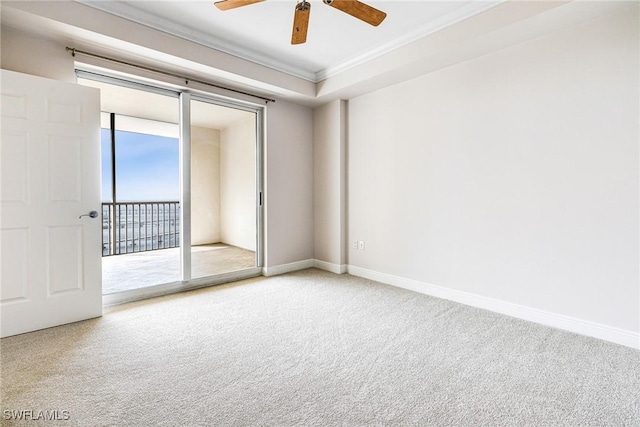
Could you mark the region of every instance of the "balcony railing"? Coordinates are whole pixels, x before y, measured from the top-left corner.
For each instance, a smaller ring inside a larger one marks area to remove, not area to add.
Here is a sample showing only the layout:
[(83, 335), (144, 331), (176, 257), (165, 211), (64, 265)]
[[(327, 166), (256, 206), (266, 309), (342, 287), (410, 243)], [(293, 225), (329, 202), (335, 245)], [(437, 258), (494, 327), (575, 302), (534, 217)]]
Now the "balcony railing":
[(178, 201), (155, 201), (153, 202), (134, 202), (102, 203), (103, 233), (102, 241), (103, 247), (103, 256), (149, 251), (161, 249), (179, 247), (180, 243), (179, 228), (180, 206)]

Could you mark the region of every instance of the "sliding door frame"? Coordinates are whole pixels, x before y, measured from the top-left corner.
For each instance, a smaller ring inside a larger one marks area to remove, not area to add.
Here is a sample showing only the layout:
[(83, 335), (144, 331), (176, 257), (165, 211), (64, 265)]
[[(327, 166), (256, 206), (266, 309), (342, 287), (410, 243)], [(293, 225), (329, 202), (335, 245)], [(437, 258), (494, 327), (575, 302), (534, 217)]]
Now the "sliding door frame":
[(217, 98), (194, 93), (190, 93), (190, 100), (214, 104), (220, 106), (249, 112), (255, 114), (255, 133), (256, 173), (255, 186), (256, 192), (255, 196), (256, 216), (256, 267), (261, 268), (264, 266), (264, 169), (264, 147), (265, 123), (264, 119), (265, 107), (243, 103), (238, 103), (225, 99)]
[[(264, 260), (265, 235), (264, 230), (264, 176), (265, 106), (223, 97), (203, 91), (188, 90), (184, 88), (169, 87), (161, 82), (137, 82), (134, 76), (125, 78), (104, 72), (87, 71), (77, 67), (76, 72), (77, 77), (173, 97), (179, 100), (179, 128), (180, 196), (181, 210), (180, 225), (181, 281), (168, 283), (106, 295), (103, 295), (103, 305), (111, 305), (209, 286), (262, 275)], [(255, 114), (256, 133), (255, 137), (256, 163), (256, 193), (255, 197), (256, 215), (256, 264), (253, 268), (192, 279), (191, 272), (191, 126), (190, 118), (191, 111), (191, 101), (199, 101), (250, 112)]]
[(191, 160), (191, 97), (189, 92), (181, 92), (179, 96), (179, 133), (180, 193), (181, 214), (180, 221), (180, 243), (181, 265), (181, 277), (183, 282), (190, 281), (192, 276), (191, 261)]

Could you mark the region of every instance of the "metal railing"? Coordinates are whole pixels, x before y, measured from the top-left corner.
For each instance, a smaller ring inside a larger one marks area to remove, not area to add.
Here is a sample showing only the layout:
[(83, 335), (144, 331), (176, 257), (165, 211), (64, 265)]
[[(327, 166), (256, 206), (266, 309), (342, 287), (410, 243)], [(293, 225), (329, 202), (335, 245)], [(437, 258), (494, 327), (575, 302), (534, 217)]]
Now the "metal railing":
[(156, 250), (161, 249), (179, 247), (180, 243), (179, 229), (180, 205), (178, 201), (154, 201), (152, 202), (132, 202), (102, 203), (102, 226), (103, 230), (102, 245), (103, 256), (107, 256)]

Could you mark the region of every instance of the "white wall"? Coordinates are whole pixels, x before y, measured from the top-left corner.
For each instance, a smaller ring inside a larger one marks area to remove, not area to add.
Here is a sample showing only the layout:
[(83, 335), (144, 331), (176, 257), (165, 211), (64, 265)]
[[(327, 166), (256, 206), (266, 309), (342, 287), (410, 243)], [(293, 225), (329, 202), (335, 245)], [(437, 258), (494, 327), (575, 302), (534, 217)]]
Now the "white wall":
[(267, 106), (266, 167), (266, 267), (273, 267), (313, 259), (313, 147), (312, 143), (313, 127), (313, 110), (285, 101), (279, 100)]
[(193, 126), (191, 130), (191, 152), (192, 156), (191, 165), (191, 241), (192, 245), (199, 245), (221, 242), (221, 217), (220, 206), (221, 202), (220, 175), (221, 164), (220, 160), (221, 132), (215, 129)]
[(221, 228), (221, 242), (252, 251), (256, 251), (256, 135), (255, 118), (251, 117), (247, 119), (224, 128), (221, 132), (220, 165)]
[(423, 76), (349, 101), (349, 238), (367, 241), (365, 251), (350, 249), (349, 262), (352, 266), (491, 298), (634, 332), (639, 331), (639, 70), (638, 5), (621, 12)]
[(1, 28), (0, 45), (0, 68), (62, 81), (72, 82), (76, 81), (72, 56), (65, 51), (65, 46), (56, 42), (12, 29), (3, 24)]
[(314, 109), (313, 114), (314, 206), (314, 259), (322, 262), (329, 263), (332, 270), (338, 272), (346, 268), (347, 258), (346, 242), (347, 238), (346, 231), (346, 128), (345, 124), (346, 102), (338, 100)]

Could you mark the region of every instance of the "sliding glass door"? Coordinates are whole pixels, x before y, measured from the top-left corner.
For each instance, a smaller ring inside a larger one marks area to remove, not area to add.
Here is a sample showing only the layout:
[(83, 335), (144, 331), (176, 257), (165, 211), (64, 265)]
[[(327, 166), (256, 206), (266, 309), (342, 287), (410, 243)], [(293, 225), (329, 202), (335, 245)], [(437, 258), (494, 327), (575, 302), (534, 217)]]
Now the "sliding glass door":
[[(102, 152), (102, 217), (103, 295), (142, 289), (159, 284), (180, 281), (180, 226), (179, 135), (177, 122), (179, 117), (178, 100), (176, 96), (140, 91), (136, 89), (93, 82), (101, 87), (102, 99), (101, 130)], [(154, 105), (153, 110), (144, 108), (145, 105)]]
[(191, 241), (191, 278), (198, 278), (256, 267), (257, 231), (256, 188), (256, 152), (257, 148), (256, 113), (232, 108), (197, 100), (190, 100), (190, 149)]
[(102, 146), (103, 294), (112, 294), (169, 284), (188, 284), (192, 281), (250, 271), (258, 274), (261, 263), (260, 219), (261, 215), (261, 109), (242, 105), (236, 106), (205, 96), (139, 85), (135, 83), (81, 73), (78, 83), (101, 88), (102, 118)]

